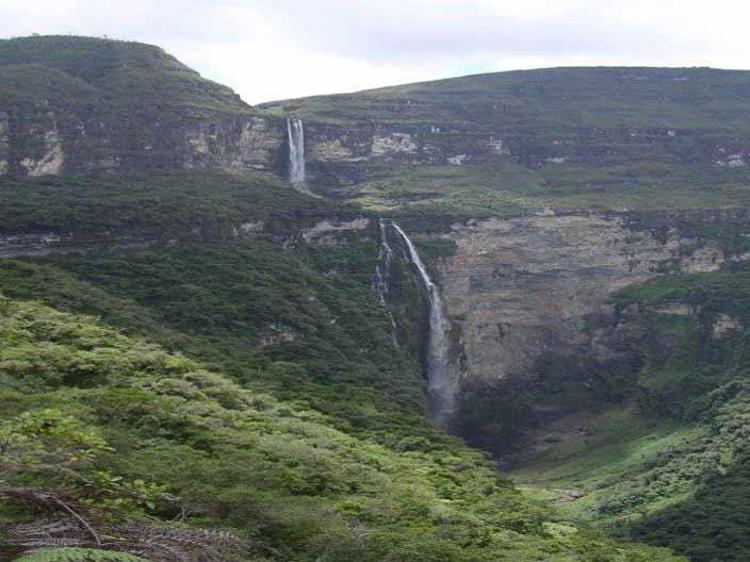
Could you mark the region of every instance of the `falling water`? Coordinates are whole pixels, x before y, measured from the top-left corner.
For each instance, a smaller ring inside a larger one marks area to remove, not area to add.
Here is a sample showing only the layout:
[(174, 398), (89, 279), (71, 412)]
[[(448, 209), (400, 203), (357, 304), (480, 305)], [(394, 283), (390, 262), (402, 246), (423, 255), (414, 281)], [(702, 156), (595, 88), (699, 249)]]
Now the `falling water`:
[(289, 152), (289, 179), (292, 184), (299, 185), (303, 185), (305, 181), (305, 165), (304, 142), (304, 133), (303, 124), (301, 120), (297, 118), (287, 118), (287, 125)]
[(438, 287), (430, 278), (426, 268), (412, 242), (401, 228), (395, 223), (390, 224), (401, 239), (407, 251), (407, 258), (410, 263), (417, 271), (423, 283), (428, 295), (429, 311), (429, 336), (427, 354), (427, 372), (431, 414), (439, 421), (446, 421), (454, 411), (455, 405), (455, 382), (452, 376), (448, 358), (448, 349), (449, 341), (447, 335), (449, 325), (444, 315), (443, 306)]
[(384, 303), (388, 292), (388, 284), (393, 256), (393, 252), (388, 242), (385, 224), (380, 219), (379, 224), (380, 237), (379, 241), (378, 260), (375, 271), (375, 289), (380, 300)]
[[(387, 304), (386, 298), (388, 293), (388, 285), (391, 273), (391, 266), (393, 258), (393, 252), (388, 242), (386, 228), (384, 223), (381, 219), (379, 222), (379, 232), (380, 236), (379, 241), (378, 259), (375, 270), (374, 288), (383, 306)], [(394, 344), (398, 346), (397, 324), (391, 311), (388, 309), (388, 315), (391, 326), (391, 337)]]

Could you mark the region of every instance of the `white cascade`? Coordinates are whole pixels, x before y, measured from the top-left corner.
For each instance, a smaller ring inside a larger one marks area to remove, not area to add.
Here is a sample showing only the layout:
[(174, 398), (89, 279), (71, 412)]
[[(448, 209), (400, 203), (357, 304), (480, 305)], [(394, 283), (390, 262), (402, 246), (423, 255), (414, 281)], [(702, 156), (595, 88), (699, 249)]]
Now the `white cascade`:
[(287, 118), (287, 127), (289, 151), (289, 179), (292, 184), (297, 185), (303, 185), (305, 181), (305, 164), (304, 141), (304, 130), (302, 121), (297, 118)]
[(444, 422), (449, 419), (455, 410), (456, 384), (449, 361), (449, 340), (448, 335), (449, 325), (445, 316), (443, 305), (438, 286), (432, 282), (425, 266), (412, 242), (400, 226), (395, 223), (390, 224), (401, 239), (407, 251), (407, 257), (410, 264), (416, 269), (427, 292), (429, 308), (429, 333), (427, 355), (427, 372), (431, 414), (437, 421)]
[[(378, 259), (375, 270), (374, 287), (377, 294), (382, 304), (387, 305), (386, 297), (389, 289), (388, 285), (391, 273), (391, 266), (393, 258), (393, 251), (388, 243), (386, 227), (383, 221), (379, 219), (379, 240)], [(394, 344), (398, 346), (397, 325), (392, 312), (388, 309), (388, 316), (391, 326), (391, 337)]]

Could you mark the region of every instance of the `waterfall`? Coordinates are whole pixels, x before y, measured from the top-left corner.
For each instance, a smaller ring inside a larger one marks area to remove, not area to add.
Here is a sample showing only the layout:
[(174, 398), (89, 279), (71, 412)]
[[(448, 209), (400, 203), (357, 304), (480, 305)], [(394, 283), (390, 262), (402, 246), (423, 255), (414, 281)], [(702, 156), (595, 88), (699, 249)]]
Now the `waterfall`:
[(287, 127), (289, 151), (289, 179), (292, 184), (297, 185), (303, 185), (305, 181), (305, 165), (304, 142), (304, 133), (303, 124), (301, 120), (297, 118), (287, 118)]
[[(422, 260), (412, 242), (403, 230), (395, 223), (391, 223), (392, 227), (402, 241), (407, 252), (407, 260), (416, 270), (427, 292), (429, 308), (429, 334), (427, 354), (427, 372), (431, 414), (436, 420), (445, 422), (455, 410), (455, 381), (449, 364), (448, 351), (449, 346), (448, 331), (449, 326), (444, 314), (443, 304), (437, 285), (433, 283)], [(381, 224), (382, 234), (386, 234)]]
[[(391, 273), (391, 266), (393, 258), (393, 253), (387, 239), (387, 234), (385, 225), (383, 221), (379, 219), (379, 240), (378, 259), (375, 270), (374, 287), (377, 294), (383, 306), (387, 304), (386, 298), (388, 293), (388, 284)], [(391, 337), (394, 344), (398, 347), (397, 326), (393, 313), (388, 309), (388, 316), (391, 327)]]
[(381, 302), (385, 303), (388, 290), (388, 283), (390, 275), (393, 253), (387, 239), (386, 227), (383, 221), (379, 219), (379, 239), (378, 260), (375, 271), (375, 281), (374, 283), (376, 292)]

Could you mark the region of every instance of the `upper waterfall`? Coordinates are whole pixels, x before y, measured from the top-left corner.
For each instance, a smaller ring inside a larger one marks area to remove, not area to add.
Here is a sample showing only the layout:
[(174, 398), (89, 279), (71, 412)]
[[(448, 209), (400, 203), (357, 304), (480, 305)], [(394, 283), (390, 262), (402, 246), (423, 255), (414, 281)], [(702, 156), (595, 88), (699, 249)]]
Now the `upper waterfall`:
[(289, 151), (289, 179), (291, 183), (297, 185), (304, 184), (305, 180), (305, 165), (304, 142), (304, 130), (302, 121), (297, 118), (287, 118), (287, 127)]
[(395, 223), (391, 223), (393, 230), (398, 234), (407, 252), (406, 256), (409, 262), (416, 270), (427, 292), (429, 308), (429, 334), (427, 356), (428, 391), (430, 400), (430, 414), (439, 421), (444, 422), (452, 415), (455, 409), (456, 385), (448, 357), (449, 345), (448, 333), (449, 325), (445, 317), (443, 305), (438, 286), (431, 279), (427, 270), (418, 252), (412, 242), (400, 226)]

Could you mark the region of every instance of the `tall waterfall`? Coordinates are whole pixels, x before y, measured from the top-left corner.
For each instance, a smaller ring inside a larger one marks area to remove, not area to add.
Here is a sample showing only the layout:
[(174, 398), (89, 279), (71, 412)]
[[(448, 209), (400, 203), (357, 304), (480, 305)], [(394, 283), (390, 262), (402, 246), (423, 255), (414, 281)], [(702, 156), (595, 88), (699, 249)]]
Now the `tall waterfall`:
[(287, 127), (289, 151), (289, 179), (292, 184), (299, 185), (303, 185), (305, 181), (305, 165), (304, 142), (304, 133), (303, 124), (301, 120), (297, 118), (287, 118)]
[(429, 313), (429, 334), (427, 356), (428, 391), (430, 400), (430, 410), (433, 417), (439, 421), (446, 421), (454, 411), (456, 384), (449, 362), (448, 353), (449, 344), (448, 335), (449, 326), (444, 314), (443, 304), (437, 285), (432, 282), (425, 266), (412, 242), (403, 230), (395, 223), (391, 223), (392, 228), (398, 235), (406, 248), (408, 261), (417, 271), (428, 295)]

